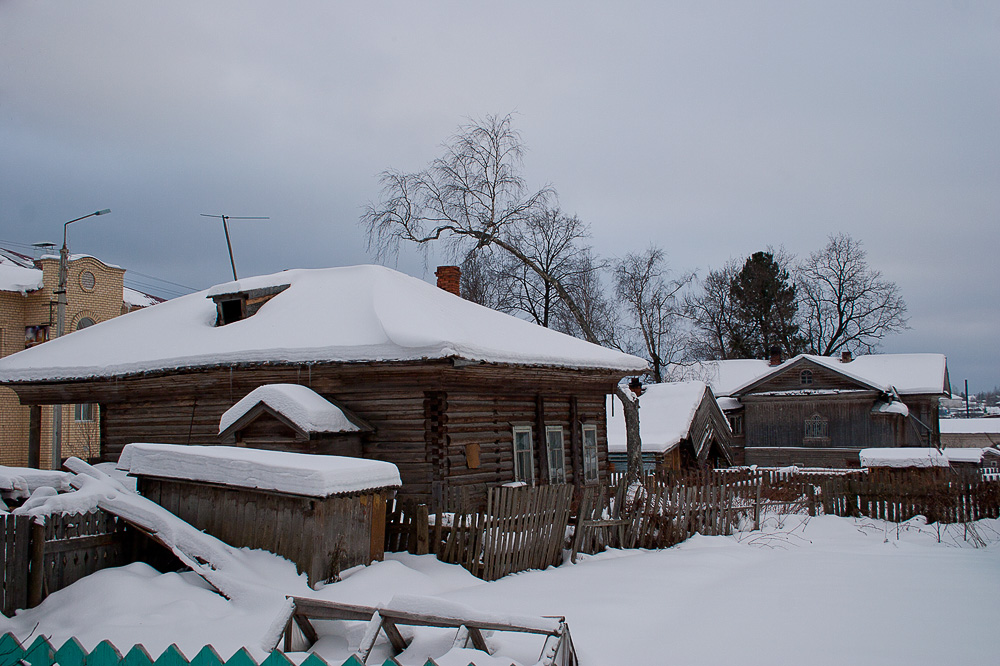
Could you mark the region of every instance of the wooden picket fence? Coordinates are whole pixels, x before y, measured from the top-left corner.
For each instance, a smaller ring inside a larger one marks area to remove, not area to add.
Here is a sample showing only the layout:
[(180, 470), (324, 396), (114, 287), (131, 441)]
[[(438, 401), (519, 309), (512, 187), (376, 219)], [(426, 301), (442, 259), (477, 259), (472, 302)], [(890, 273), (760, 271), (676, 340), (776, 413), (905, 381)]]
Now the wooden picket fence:
[[(259, 664), (245, 648), (238, 651), (227, 660), (222, 658), (212, 646), (205, 646), (189, 660), (175, 644), (170, 646), (155, 659), (142, 645), (135, 645), (123, 655), (110, 642), (104, 641), (88, 652), (76, 638), (71, 638), (57, 649), (44, 637), (38, 636), (28, 646), (22, 646), (10, 633), (0, 636), (0, 666), (20, 666), (25, 663), (33, 666), (291, 666), (295, 663), (279, 650), (272, 651)], [(312, 652), (298, 666), (335, 666)], [(364, 666), (357, 657), (352, 655), (339, 666)], [(389, 658), (381, 666), (400, 666), (395, 659)], [(429, 659), (423, 666), (437, 666), (433, 659)]]
[(2, 613), (12, 615), (15, 609), (34, 607), (50, 593), (63, 588), (84, 577), (101, 569), (131, 563), (138, 559), (134, 541), (127, 532), (124, 520), (102, 511), (96, 510), (86, 514), (59, 514), (48, 516), (44, 524), (33, 523), (29, 516), (5, 514), (0, 517), (4, 545), (0, 567), (2, 574)]
[(952, 471), (934, 473), (919, 470), (911, 472), (899, 472), (858, 479), (827, 479), (820, 485), (824, 514), (853, 517), (863, 516), (900, 523), (917, 515), (924, 515), (929, 522), (954, 523), (970, 522), (984, 518), (1000, 518), (1000, 481), (984, 479), (979, 474), (957, 474)]

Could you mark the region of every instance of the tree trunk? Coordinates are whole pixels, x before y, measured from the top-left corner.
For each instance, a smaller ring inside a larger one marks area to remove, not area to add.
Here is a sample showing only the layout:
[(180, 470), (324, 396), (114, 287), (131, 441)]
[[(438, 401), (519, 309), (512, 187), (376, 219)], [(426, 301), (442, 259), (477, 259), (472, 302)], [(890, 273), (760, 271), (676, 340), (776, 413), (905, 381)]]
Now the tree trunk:
[(638, 401), (629, 389), (624, 389), (618, 386), (614, 392), (621, 403), (626, 427), (627, 459), (627, 483), (631, 484), (642, 476), (643, 467), (639, 429), (639, 406)]

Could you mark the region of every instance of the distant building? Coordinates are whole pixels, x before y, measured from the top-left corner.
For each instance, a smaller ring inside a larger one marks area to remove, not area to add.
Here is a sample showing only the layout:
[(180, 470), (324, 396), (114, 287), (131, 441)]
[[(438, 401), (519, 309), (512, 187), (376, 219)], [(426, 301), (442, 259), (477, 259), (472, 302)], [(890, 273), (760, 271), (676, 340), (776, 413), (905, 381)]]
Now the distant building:
[(940, 447), (939, 398), (950, 393), (946, 357), (940, 354), (887, 354), (853, 357), (847, 352), (838, 358), (802, 354), (791, 359), (710, 361), (672, 370), (675, 378), (703, 379), (712, 387), (731, 424), (735, 453), (746, 465), (858, 468), (860, 449), (887, 447)]
[[(0, 358), (49, 341), (56, 333), (56, 295), (59, 273), (59, 258), (50, 254), (37, 259), (0, 247)], [(65, 331), (70, 333), (162, 301), (156, 297), (125, 287), (123, 281), (125, 269), (105, 263), (89, 255), (72, 255), (68, 263), (67, 300)], [(31, 452), (28, 446), (30, 408), (21, 405), (13, 391), (0, 387), (0, 464), (11, 466), (49, 467), (51, 463), (52, 439), (52, 406), (34, 407), (40, 411), (40, 448)], [(63, 405), (61, 447), (63, 458), (72, 455), (86, 459), (97, 457), (99, 450), (99, 416), (93, 404)]]

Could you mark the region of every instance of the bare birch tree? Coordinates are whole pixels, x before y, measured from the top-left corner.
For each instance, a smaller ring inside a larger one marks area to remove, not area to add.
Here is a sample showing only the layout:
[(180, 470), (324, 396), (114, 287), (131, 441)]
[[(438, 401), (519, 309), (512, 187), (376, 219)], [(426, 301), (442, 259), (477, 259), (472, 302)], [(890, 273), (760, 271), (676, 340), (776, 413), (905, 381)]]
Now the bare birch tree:
[[(462, 127), (445, 146), (445, 156), (433, 160), (427, 169), (412, 174), (389, 170), (381, 174), (382, 194), (380, 203), (369, 205), (361, 220), (369, 235), (369, 245), (380, 257), (395, 253), (402, 242), (420, 245), (439, 242), (449, 244), (455, 254), (489, 247), (507, 253), (552, 288), (571, 313), (584, 339), (600, 345), (600, 338), (567, 286), (525, 252), (522, 243), (531, 219), (541, 215), (555, 194), (551, 187), (530, 192), (520, 171), (524, 148), (519, 135), (512, 127), (511, 116), (491, 116)], [(628, 477), (639, 478), (642, 466), (632, 464), (633, 457), (641, 463), (641, 446), (638, 428), (638, 405), (618, 386), (616, 393), (622, 402), (625, 416), (629, 459)]]
[(906, 306), (895, 283), (884, 279), (880, 272), (870, 267), (862, 243), (843, 233), (829, 236), (828, 244), (820, 251), (813, 253), (797, 269), (803, 330), (812, 354), (831, 355), (839, 351), (870, 353), (876, 349), (884, 337), (907, 328)]
[(734, 316), (730, 293), (732, 283), (739, 270), (739, 265), (735, 259), (730, 259), (721, 269), (710, 270), (702, 284), (701, 294), (685, 296), (685, 314), (692, 324), (694, 330), (692, 336), (690, 352), (696, 358), (703, 360), (721, 360), (733, 357), (729, 342), (734, 326)]
[(652, 363), (654, 382), (663, 382), (664, 367), (679, 358), (686, 344), (679, 326), (683, 307), (677, 295), (694, 279), (694, 274), (685, 274), (670, 279), (664, 252), (659, 247), (651, 246), (641, 254), (629, 253), (615, 265), (616, 292), (624, 304), (633, 322), (633, 330), (641, 340), (642, 352)]

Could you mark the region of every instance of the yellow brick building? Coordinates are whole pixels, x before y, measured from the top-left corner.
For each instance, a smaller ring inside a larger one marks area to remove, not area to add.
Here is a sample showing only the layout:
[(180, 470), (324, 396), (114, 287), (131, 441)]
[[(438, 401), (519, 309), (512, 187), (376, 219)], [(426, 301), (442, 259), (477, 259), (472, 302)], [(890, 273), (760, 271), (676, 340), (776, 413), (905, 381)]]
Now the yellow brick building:
[[(59, 258), (51, 255), (36, 259), (0, 247), (0, 358), (54, 338), (56, 334), (56, 304), (59, 274)], [(123, 282), (125, 270), (87, 255), (72, 255), (68, 263), (67, 304), (65, 319), (66, 334), (121, 315), (131, 310), (155, 304), (159, 299), (125, 287)], [(33, 451), (29, 450), (30, 407), (21, 406), (13, 390), (0, 387), (0, 465), (51, 468), (53, 437), (53, 406), (35, 407), (42, 410), (41, 421), (40, 447)], [(61, 458), (75, 456), (85, 459), (99, 456), (99, 416), (96, 404), (62, 405)]]

